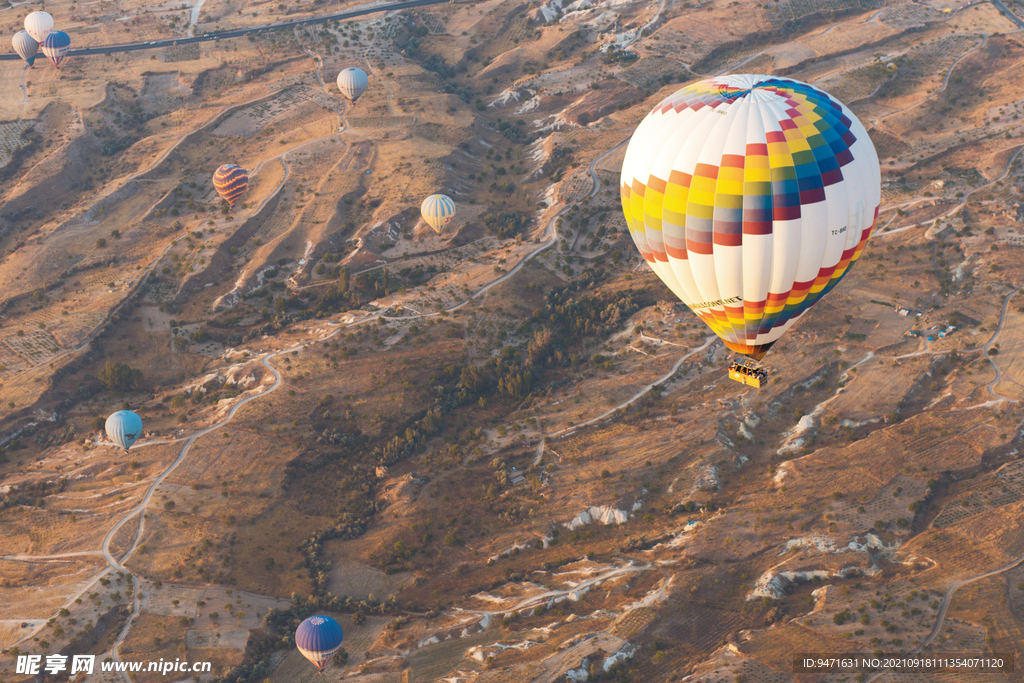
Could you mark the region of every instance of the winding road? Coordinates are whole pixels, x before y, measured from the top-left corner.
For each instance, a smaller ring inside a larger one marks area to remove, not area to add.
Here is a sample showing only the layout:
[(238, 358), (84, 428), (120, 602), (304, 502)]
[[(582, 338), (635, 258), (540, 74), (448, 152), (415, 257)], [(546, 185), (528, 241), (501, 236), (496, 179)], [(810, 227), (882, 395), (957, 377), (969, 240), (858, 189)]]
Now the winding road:
[[(907, 112), (920, 106), (943, 93), (946, 89), (953, 70), (961, 61), (975, 52), (981, 49), (986, 45), (989, 34), (982, 33), (982, 42), (977, 46), (967, 51), (954, 61), (947, 70), (941, 87), (936, 90), (924, 98), (905, 108), (890, 112), (881, 117), (872, 120), (871, 124), (875, 127), (884, 132), (897, 138), (902, 136), (886, 128), (881, 122), (886, 118)], [(905, 50), (902, 54), (906, 54), (910, 50)], [(876, 93), (882, 84), (881, 84), (875, 90)]]
[[(557, 230), (557, 219), (571, 208), (571, 203), (562, 208), (549, 220), (548, 227), (552, 235), (550, 239), (532, 251), (505, 274), (483, 287), (466, 300), (450, 309), (449, 312), (457, 310), (468, 304), (471, 300), (481, 296), (495, 286), (507, 280), (516, 274), (526, 262), (534, 258), (541, 253), (557, 244), (559, 238)], [(631, 135), (594, 159), (588, 167), (594, 184), (588, 197), (594, 197), (600, 189), (600, 182), (595, 170), (596, 164), (629, 142)]]
[[(697, 353), (706, 349), (718, 339), (714, 334), (706, 338), (704, 344), (689, 351), (679, 358), (670, 370), (663, 376), (643, 388), (628, 400), (612, 408), (598, 416), (577, 425), (570, 426), (544, 436), (544, 439), (570, 435), (581, 428), (595, 424), (610, 417), (615, 413), (634, 403), (658, 385), (668, 381), (678, 370), (685, 361)], [(542, 451), (538, 451), (538, 460), (542, 455)]]
[[(128, 572), (124, 564), (138, 548), (145, 530), (145, 511), (160, 485), (187, 457), (198, 439), (230, 423), (240, 409), (251, 402), (267, 396), (282, 386), (281, 375), (270, 362), (273, 358), (299, 350), (313, 342), (301, 342), (289, 348), (264, 355), (259, 361), (274, 375), (274, 383), (258, 393), (245, 397), (232, 406), (222, 420), (187, 437), (177, 457), (150, 485), (140, 503), (124, 515), (106, 534), (99, 551), (84, 551), (66, 556), (102, 555), (108, 564), (75, 595), (62, 606), (70, 607), (76, 599), (87, 593), (101, 578), (114, 571)], [(552, 238), (527, 254), (507, 273), (487, 284), (458, 304), (444, 311), (414, 315), (405, 319), (412, 319), (430, 317), (458, 310), (474, 299), (483, 295), (494, 286), (509, 279), (527, 262), (557, 243), (557, 217), (572, 207), (568, 204), (551, 218), (548, 226), (552, 231)], [(117, 663), (121, 661), (119, 649), (141, 609), (139, 597), (141, 585), (137, 576), (132, 575), (133, 592), (132, 611), (112, 648), (112, 657)], [(129, 547), (119, 558), (114, 556), (111, 546), (116, 534), (138, 516), (139, 521)], [(368, 323), (382, 317), (382, 311), (339, 327), (315, 341), (323, 342), (352, 327)], [(590, 196), (596, 195), (600, 187), (595, 168), (598, 162), (628, 142), (628, 138), (595, 159), (589, 166), (594, 183)], [(29, 556), (20, 555), (7, 558), (22, 561), (43, 561), (56, 559), (60, 556)], [(47, 623), (42, 620), (39, 625), (15, 644), (19, 644), (37, 635)], [(139, 447), (161, 443), (172, 443), (183, 439), (172, 439), (138, 444)], [(132, 683), (126, 673), (122, 672), (125, 683)], [(404, 6), (434, 2), (430, 2), (400, 3)], [(650, 390), (649, 386), (631, 401)]]
[(1024, 563), (1024, 555), (1000, 568), (972, 577), (955, 582), (947, 591), (944, 597), (937, 616), (935, 625), (929, 635), (916, 647), (909, 654), (918, 654), (935, 639), (940, 632), (947, 612), (955, 592), (965, 585), (1006, 572)]
[(1001, 370), (990, 355), (989, 351), (995, 342), (1003, 327), (1010, 300), (1017, 292), (1016, 290), (1007, 295), (1003, 303), (998, 324), (996, 329), (990, 339), (979, 349), (973, 350), (981, 350), (984, 356), (990, 363), (994, 369), (996, 374), (994, 379), (987, 386), (987, 392), (992, 396), (996, 398), (1018, 404), (1018, 400), (1004, 397), (997, 394), (993, 389), (1002, 379), (1002, 374)]
[[(274, 376), (274, 383), (262, 390), (240, 400), (232, 406), (222, 420), (187, 437), (176, 458), (151, 484), (139, 504), (126, 513), (105, 535), (100, 550), (41, 556), (11, 555), (2, 559), (30, 562), (85, 556), (103, 556), (108, 565), (64, 605), (69, 607), (111, 571), (127, 572), (125, 565), (138, 548), (145, 532), (146, 510), (158, 488), (188, 456), (199, 439), (229, 424), (243, 406), (269, 395), (283, 385), (283, 378), (270, 361), (277, 357), (301, 349), (309, 343), (297, 343), (292, 347), (264, 355), (259, 361)], [(188, 38), (71, 50), (71, 56), (83, 56), (151, 49), (253, 35), (261, 32), (348, 19), (375, 13), (439, 4), (446, 0), (416, 0), (372, 6), (335, 14), (254, 28), (225, 31), (213, 35), (190, 36), (204, 1), (198, 0), (193, 8)], [(571, 203), (561, 208), (550, 218), (545, 232), (550, 229), (551, 237), (521, 258), (509, 271), (485, 285), (461, 302), (443, 312), (454, 312), (485, 295), (495, 286), (511, 279), (528, 262), (558, 243), (557, 219), (572, 208)], [(634, 403), (658, 385), (670, 379), (687, 359), (711, 346), (717, 338), (711, 335), (701, 346), (691, 349), (679, 358), (668, 373), (643, 388), (628, 400), (585, 422), (547, 434), (544, 438), (556, 438), (601, 421)], [(911, 654), (919, 652), (938, 636), (955, 591), (967, 584), (1003, 573), (1024, 563), (1023, 556), (1003, 567), (956, 582), (947, 591), (931, 633)], [(132, 611), (112, 648), (113, 660), (120, 662), (119, 650), (141, 608), (139, 577), (132, 575), (133, 590)], [(1001, 372), (988, 352), (1001, 330), (1013, 292), (1004, 300), (998, 326), (989, 341), (979, 348), (996, 370), (996, 377), (986, 388), (994, 397), (993, 387), (1001, 380)], [(139, 518), (130, 546), (117, 558), (110, 547), (117, 534), (137, 517)], [(586, 581), (572, 590), (577, 591), (618, 575), (647, 570), (648, 566), (635, 565), (613, 569), (607, 573)], [(1008, 161), (1006, 172), (996, 180), (972, 190), (953, 209), (939, 217), (944, 219), (962, 209), (971, 195), (1005, 178), (1024, 147), (1020, 147)], [(629, 142), (627, 138), (592, 161), (589, 168), (593, 181), (590, 197), (596, 196), (601, 186), (595, 168), (597, 163)], [(539, 600), (565, 595), (570, 591), (552, 591), (528, 598), (507, 611), (477, 613), (492, 615), (528, 608)], [(376, 320), (383, 315), (379, 312), (340, 327), (315, 340), (322, 342), (342, 333), (346, 329)], [(882, 238), (935, 221), (931, 220), (877, 235)], [(992, 1), (1023, 28), (1024, 24), (997, 0)], [(298, 147), (279, 155), (286, 167), (282, 185), (289, 175), (286, 155)], [(30, 639), (42, 629), (44, 622), (18, 642)], [(0, 60), (20, 59), (16, 54), (2, 54)], [(406, 319), (441, 315), (437, 312), (416, 315)], [(538, 463), (545, 447), (543, 438), (538, 450)], [(121, 672), (125, 682), (130, 683), (127, 673)], [(172, 443), (179, 439), (145, 444)], [(165, 155), (177, 147), (173, 144)]]
[[(996, 374), (994, 379), (986, 386), (987, 393), (1000, 401), (1019, 403), (1017, 399), (1007, 398), (996, 393), (993, 388), (1003, 379), (1001, 370), (988, 352), (996, 341), (1003, 328), (1010, 299), (1019, 292), (1015, 290), (1006, 296), (1002, 305), (998, 323), (996, 328), (988, 340), (980, 346), (961, 350), (960, 353), (974, 353), (981, 352), (994, 368)], [(921, 338), (925, 345), (925, 349), (897, 356), (883, 356), (879, 357), (891, 360), (898, 360), (925, 355), (947, 355), (953, 350), (942, 350), (934, 351), (930, 349), (930, 344), (926, 338)], [(1017, 384), (1015, 380), (1007, 380)]]
[(1007, 162), (1006, 169), (1002, 175), (986, 184), (977, 187), (966, 193), (959, 203), (945, 213), (935, 218), (899, 228), (892, 229), (887, 232), (872, 233), (871, 237), (888, 237), (923, 225), (932, 224), (939, 220), (947, 219), (962, 209), (966, 204), (971, 195), (979, 191), (992, 187), (998, 182), (1003, 180), (1008, 176), (1011, 171), (1013, 164), (1024, 149), (1024, 145), (1017, 148), (1017, 149)]
[[(931, 644), (940, 633), (948, 610), (955, 592), (960, 588), (971, 583), (998, 575), (1024, 564), (1024, 555), (1002, 567), (971, 577), (957, 581), (951, 585), (944, 596), (934, 625), (929, 635), (907, 654), (912, 655), (920, 654), (924, 648)], [(872, 676), (864, 683), (872, 683), (891, 671), (891, 669), (885, 669)]]

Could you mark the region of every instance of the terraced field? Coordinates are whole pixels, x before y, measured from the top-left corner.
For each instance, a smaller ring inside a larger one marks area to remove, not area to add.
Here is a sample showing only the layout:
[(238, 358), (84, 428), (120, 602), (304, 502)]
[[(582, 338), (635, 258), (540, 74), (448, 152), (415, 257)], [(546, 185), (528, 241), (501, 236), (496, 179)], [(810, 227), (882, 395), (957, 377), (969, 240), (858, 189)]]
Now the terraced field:
[(161, 60), (165, 63), (175, 63), (180, 62), (195, 61), (201, 59), (201, 48), (199, 43), (190, 43), (164, 48), (161, 52)]
[(0, 123), (0, 168), (8, 165), (12, 157), (13, 153), (25, 144), (25, 142), (22, 137), (23, 133), (33, 126), (35, 122), (29, 121), (10, 121)]
[(847, 520), (857, 529), (880, 528), (890, 526), (898, 529), (901, 519), (904, 524), (914, 517), (908, 508), (912, 502), (923, 500), (927, 491), (926, 481), (921, 478), (900, 474), (878, 492), (876, 496), (869, 501), (845, 501), (835, 506), (837, 512), (833, 513), (834, 518)]
[(562, 182), (559, 188), (559, 196), (565, 201), (579, 201), (588, 196), (593, 187), (593, 180), (588, 169), (582, 167), (575, 170), (566, 178)]
[(871, 0), (780, 0), (780, 2), (766, 5), (763, 14), (772, 27), (777, 29), (789, 22), (811, 14), (824, 12), (857, 9), (867, 10), (875, 8), (875, 2)]
[(934, 8), (915, 3), (909, 2), (885, 7), (878, 15), (876, 20), (899, 31), (924, 25), (928, 22), (937, 20), (942, 18), (941, 12)]

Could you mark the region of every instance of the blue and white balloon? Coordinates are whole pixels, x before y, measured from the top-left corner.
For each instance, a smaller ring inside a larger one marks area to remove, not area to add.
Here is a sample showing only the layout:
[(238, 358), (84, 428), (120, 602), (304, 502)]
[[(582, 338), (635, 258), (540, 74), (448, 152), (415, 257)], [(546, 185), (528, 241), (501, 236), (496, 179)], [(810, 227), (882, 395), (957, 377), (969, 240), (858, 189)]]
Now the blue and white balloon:
[(300, 653), (310, 661), (322, 672), (327, 663), (341, 648), (343, 637), (343, 631), (338, 622), (327, 616), (316, 615), (305, 619), (299, 626), (295, 635), (296, 646)]
[(139, 415), (132, 411), (120, 410), (110, 415), (107, 419), (105, 425), (105, 432), (112, 441), (127, 452), (132, 445), (142, 436), (143, 424)]

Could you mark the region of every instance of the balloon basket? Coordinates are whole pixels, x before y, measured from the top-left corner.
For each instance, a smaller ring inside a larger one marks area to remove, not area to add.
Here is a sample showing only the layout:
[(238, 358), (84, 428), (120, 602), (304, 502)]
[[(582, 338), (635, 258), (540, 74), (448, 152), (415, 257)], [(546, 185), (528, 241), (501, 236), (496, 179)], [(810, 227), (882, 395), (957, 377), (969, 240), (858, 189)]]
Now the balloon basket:
[(728, 375), (730, 379), (755, 388), (760, 388), (767, 383), (768, 374), (766, 370), (757, 366), (752, 361), (738, 361), (732, 363), (729, 368)]

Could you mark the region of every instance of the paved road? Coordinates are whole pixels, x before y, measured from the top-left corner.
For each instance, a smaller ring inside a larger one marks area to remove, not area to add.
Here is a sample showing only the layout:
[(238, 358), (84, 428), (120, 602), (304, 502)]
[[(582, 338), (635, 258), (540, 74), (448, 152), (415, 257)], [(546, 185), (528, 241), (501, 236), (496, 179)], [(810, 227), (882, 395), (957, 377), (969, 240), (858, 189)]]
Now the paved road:
[(992, 0), (993, 5), (998, 9), (1009, 19), (1022, 28), (1024, 28), (1024, 21), (1010, 10), (1006, 6), (1001, 0)]
[(592, 161), (589, 167), (589, 171), (592, 178), (593, 185), (589, 197), (595, 197), (601, 186), (600, 181), (596, 173), (596, 165), (606, 157), (610, 155), (624, 145), (628, 143), (632, 136), (630, 133), (630, 136), (600, 155)]
[[(68, 56), (73, 57), (162, 48), (177, 45), (213, 41), (222, 38), (235, 38), (258, 34), (265, 31), (294, 28), (298, 26), (322, 24), (332, 21), (345, 20), (378, 12), (399, 10), (444, 3), (449, 0), (406, 0), (402, 2), (382, 4), (328, 15), (266, 25), (252, 28), (231, 30), (205, 34), (201, 36), (176, 38), (146, 42), (75, 49), (71, 49)], [(12, 53), (0, 54), (0, 60), (20, 60), (19, 55)]]

